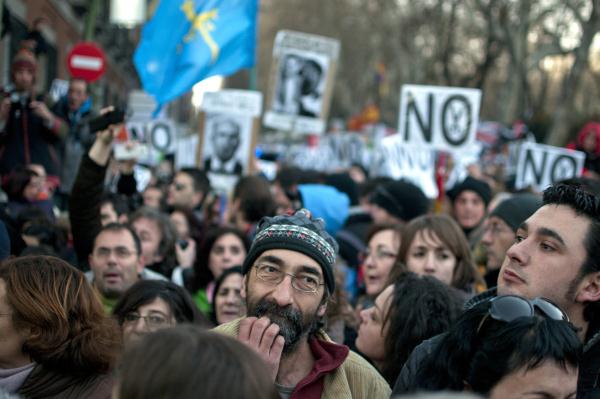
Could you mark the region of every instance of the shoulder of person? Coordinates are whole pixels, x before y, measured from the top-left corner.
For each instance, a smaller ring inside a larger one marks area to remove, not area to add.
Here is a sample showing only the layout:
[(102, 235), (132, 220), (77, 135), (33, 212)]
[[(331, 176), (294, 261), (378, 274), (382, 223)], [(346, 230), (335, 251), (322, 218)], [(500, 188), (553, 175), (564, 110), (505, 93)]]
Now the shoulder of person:
[[(331, 375), (329, 379), (329, 387), (333, 392), (337, 392), (339, 387), (334, 387), (339, 384), (347, 385), (351, 393), (351, 398), (361, 398), (365, 399), (378, 398), (389, 398), (391, 393), (390, 386), (377, 370), (371, 364), (358, 354), (350, 350), (343, 364), (338, 368), (338, 372)], [(342, 372), (344, 377), (339, 376)], [(324, 397), (329, 397), (325, 394)]]
[(233, 336), (237, 337), (239, 333), (240, 321), (241, 323), (242, 318), (241, 318), (222, 324), (214, 328), (213, 327), (213, 331), (224, 334), (225, 335)]

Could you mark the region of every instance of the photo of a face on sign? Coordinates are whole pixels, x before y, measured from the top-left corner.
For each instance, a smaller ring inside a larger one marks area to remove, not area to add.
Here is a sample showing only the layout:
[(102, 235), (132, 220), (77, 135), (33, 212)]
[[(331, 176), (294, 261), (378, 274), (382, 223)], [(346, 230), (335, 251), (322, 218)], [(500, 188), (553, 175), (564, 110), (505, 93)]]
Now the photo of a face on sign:
[(250, 151), (250, 147), (252, 127), (252, 118), (247, 116), (206, 113), (202, 156), (204, 169), (208, 172), (226, 175), (241, 175), (247, 168)]
[(277, 78), (271, 106), (273, 112), (295, 116), (301, 116), (313, 118), (319, 118), (322, 112), (323, 97), (327, 75), (328, 61), (326, 57), (305, 52), (293, 51), (288, 51), (280, 55), (278, 66)]

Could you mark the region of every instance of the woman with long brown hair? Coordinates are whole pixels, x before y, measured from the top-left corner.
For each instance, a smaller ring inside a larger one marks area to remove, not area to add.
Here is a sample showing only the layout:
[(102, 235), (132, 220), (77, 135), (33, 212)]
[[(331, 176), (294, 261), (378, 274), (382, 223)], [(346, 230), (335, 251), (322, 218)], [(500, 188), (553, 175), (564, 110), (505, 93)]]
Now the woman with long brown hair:
[(17, 393), (23, 397), (48, 398), (110, 398), (113, 381), (110, 373), (120, 349), (120, 337), (116, 323), (105, 314), (102, 305), (83, 273), (58, 258), (43, 256), (29, 256), (8, 260), (0, 266), (0, 388)]
[(398, 256), (390, 277), (390, 282), (394, 282), (401, 273), (408, 271), (421, 275), (431, 275), (446, 284), (463, 292), (466, 299), (485, 287), (483, 280), (475, 266), (466, 237), (456, 222), (447, 215), (424, 215), (413, 220), (404, 227)]

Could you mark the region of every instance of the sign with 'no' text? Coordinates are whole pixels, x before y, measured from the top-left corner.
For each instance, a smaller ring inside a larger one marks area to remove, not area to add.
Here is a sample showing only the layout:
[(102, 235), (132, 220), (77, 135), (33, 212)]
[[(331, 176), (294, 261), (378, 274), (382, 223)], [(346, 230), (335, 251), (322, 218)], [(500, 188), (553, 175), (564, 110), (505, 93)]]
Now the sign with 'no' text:
[(526, 142), (521, 145), (518, 158), (515, 185), (516, 190), (532, 186), (536, 191), (542, 191), (549, 186), (562, 180), (581, 176), (585, 159), (585, 154), (579, 151), (534, 143)]
[(428, 147), (436, 150), (453, 151), (471, 146), (475, 141), (481, 98), (481, 91), (477, 89), (411, 85), (404, 85), (401, 91), (399, 121), (399, 133), (401, 140), (405, 143)]

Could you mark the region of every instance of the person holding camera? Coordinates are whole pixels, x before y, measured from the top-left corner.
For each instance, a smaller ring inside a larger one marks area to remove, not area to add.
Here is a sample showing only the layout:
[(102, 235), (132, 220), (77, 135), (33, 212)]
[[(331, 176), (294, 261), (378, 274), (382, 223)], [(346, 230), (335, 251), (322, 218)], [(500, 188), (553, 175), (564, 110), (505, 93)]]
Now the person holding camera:
[(64, 137), (64, 133), (60, 128), (60, 122), (48, 108), (43, 100), (43, 96), (36, 96), (34, 89), (37, 66), (36, 58), (32, 52), (23, 48), (15, 56), (11, 65), (11, 79), (14, 87), (3, 90), (4, 98), (0, 104), (0, 174), (6, 174), (17, 164), (27, 165), (32, 163), (43, 165), (49, 175), (58, 176), (60, 165), (57, 147)]

